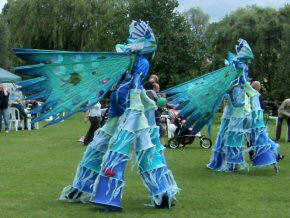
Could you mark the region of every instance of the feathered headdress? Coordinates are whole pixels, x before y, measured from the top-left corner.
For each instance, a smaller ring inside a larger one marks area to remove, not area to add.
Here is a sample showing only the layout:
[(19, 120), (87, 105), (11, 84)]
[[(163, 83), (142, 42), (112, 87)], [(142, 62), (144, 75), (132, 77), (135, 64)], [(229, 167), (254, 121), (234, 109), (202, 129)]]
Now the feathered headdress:
[(129, 27), (129, 35), (127, 41), (128, 39), (128, 44), (117, 44), (116, 47), (116, 51), (119, 52), (126, 52), (130, 53), (131, 52), (137, 52), (141, 54), (148, 54), (153, 53), (155, 52), (157, 48), (157, 44), (155, 36), (151, 28), (148, 23), (139, 19), (136, 21), (132, 21), (132, 22)]
[(249, 45), (246, 40), (242, 39), (240, 39), (238, 40), (239, 44), (240, 45), (236, 45), (236, 48), (237, 58), (242, 59), (254, 59), (254, 56), (252, 51)]

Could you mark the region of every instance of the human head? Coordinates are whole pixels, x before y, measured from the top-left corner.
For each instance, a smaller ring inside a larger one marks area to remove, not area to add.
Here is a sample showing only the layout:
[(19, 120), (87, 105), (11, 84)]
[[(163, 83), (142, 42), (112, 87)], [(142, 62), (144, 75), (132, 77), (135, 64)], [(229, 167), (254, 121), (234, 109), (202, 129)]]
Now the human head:
[(156, 74), (152, 74), (149, 79), (150, 82), (157, 83), (159, 82), (159, 78)]
[(261, 85), (259, 81), (253, 81), (251, 84), (252, 87), (259, 92), (261, 89)]
[(129, 44), (117, 44), (116, 47), (117, 52), (139, 53), (140, 54), (148, 55), (152, 56), (155, 52), (157, 48), (157, 42), (154, 34), (148, 22), (145, 22), (140, 19), (136, 20), (138, 21), (132, 21), (132, 22), (129, 27), (129, 35), (127, 39), (128, 43)]
[(21, 101), (20, 97), (16, 97), (15, 101), (18, 103), (21, 103)]
[(158, 83), (153, 83), (153, 89), (155, 92), (159, 92), (160, 91), (160, 87)]

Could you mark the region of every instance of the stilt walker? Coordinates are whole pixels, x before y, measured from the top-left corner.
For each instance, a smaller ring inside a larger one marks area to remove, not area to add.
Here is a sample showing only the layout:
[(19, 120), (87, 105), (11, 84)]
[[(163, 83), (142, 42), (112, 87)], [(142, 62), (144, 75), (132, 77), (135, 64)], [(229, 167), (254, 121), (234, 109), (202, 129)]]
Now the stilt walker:
[(154, 113), (156, 106), (146, 95), (142, 85), (149, 73), (150, 62), (154, 56), (157, 46), (154, 34), (149, 24), (141, 20), (132, 21), (129, 30), (128, 44), (116, 45), (117, 53), (95, 53), (35, 50), (29, 49), (15, 49), (16, 54), (22, 58), (40, 63), (37, 65), (20, 67), (16, 68), (16, 72), (41, 76), (35, 79), (25, 81), (21, 84), (24, 91), (29, 92), (37, 91), (38, 93), (29, 97), (34, 99), (46, 97), (47, 101), (40, 107), (36, 109), (31, 113), (42, 112), (41, 116), (35, 119), (36, 122), (59, 113), (66, 112), (67, 116), (58, 118), (50, 122), (49, 125), (63, 120), (79, 111), (84, 111), (88, 109), (84, 104), (88, 101), (94, 103), (99, 102), (111, 88), (111, 93), (109, 113), (109, 118), (105, 125), (96, 131), (93, 141), (89, 144), (79, 165), (73, 183), (62, 190), (60, 199), (71, 202), (81, 202), (85, 203), (90, 201), (107, 209), (122, 209), (121, 200), (125, 184), (124, 173), (127, 162), (130, 158), (131, 145), (134, 145), (134, 150), (141, 178), (151, 194), (152, 204), (157, 207), (172, 207), (172, 201), (179, 190), (171, 172), (167, 167), (163, 149), (160, 140), (158, 127), (156, 126)]
[[(238, 168), (248, 170), (249, 166), (245, 159), (245, 155), (251, 150), (254, 151), (253, 162), (254, 166), (274, 165), (277, 172), (278, 145), (269, 138), (263, 119), (263, 115), (259, 103), (257, 101), (259, 93), (252, 88), (248, 82), (249, 70), (248, 65), (254, 57), (251, 48), (245, 40), (240, 39), (236, 49), (237, 54), (229, 53), (229, 57), (226, 61), (227, 66), (218, 70), (164, 91), (164, 93), (173, 94), (169, 99), (172, 104), (178, 104), (177, 110), (180, 110), (179, 114), (186, 119), (185, 130), (193, 125), (193, 134), (197, 133), (208, 123), (210, 133), (211, 122), (214, 114), (224, 99), (227, 99), (227, 105), (224, 110), (220, 129), (210, 162), (207, 166), (210, 169), (229, 172), (238, 170)], [(251, 146), (249, 149), (245, 148), (245, 139), (249, 139)]]

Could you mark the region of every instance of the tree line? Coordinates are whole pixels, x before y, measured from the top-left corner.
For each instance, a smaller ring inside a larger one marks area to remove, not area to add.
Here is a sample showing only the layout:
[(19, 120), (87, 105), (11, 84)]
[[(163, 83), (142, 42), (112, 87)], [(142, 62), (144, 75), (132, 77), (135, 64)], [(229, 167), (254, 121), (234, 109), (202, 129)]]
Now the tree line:
[(272, 99), (282, 100), (290, 95), (290, 80), (289, 76), (290, 68), (290, 25), (288, 21), (290, 17), (290, 6), (286, 5), (278, 10), (253, 6), (239, 9), (218, 22), (209, 24), (209, 16), (198, 8), (192, 8), (182, 14), (177, 12), (178, 0), (39, 0), (9, 0), (4, 7), (0, 16), (0, 67), (9, 69), (22, 63), (12, 53), (11, 48), (29, 48), (63, 50), (80, 51), (114, 51), (116, 43), (126, 43), (128, 32), (128, 26), (132, 20), (140, 18), (150, 23), (158, 40), (158, 49), (150, 71), (159, 75), (161, 88), (164, 89), (222, 67), (228, 51), (234, 52), (234, 46), (239, 38), (247, 39), (256, 57), (251, 66), (251, 75), (254, 80), (260, 80), (264, 85), (265, 95)]

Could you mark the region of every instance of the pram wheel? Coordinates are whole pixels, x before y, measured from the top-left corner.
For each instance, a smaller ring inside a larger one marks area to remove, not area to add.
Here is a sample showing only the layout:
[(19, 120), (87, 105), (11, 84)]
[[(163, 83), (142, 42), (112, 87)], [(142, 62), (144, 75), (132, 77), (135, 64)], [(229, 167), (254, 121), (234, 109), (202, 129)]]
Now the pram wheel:
[(168, 142), (168, 146), (173, 149), (175, 149), (179, 147), (179, 143), (177, 139), (175, 138), (171, 138)]
[(210, 139), (206, 137), (202, 137), (200, 141), (200, 146), (203, 148), (208, 149), (212, 147), (212, 143), (211, 139)]

